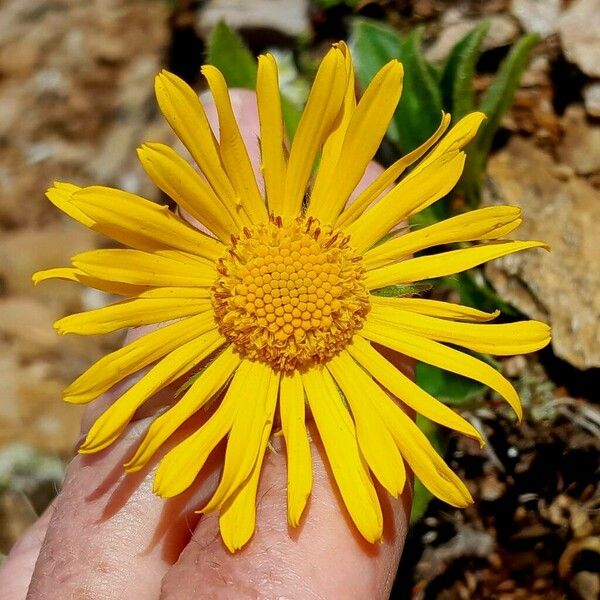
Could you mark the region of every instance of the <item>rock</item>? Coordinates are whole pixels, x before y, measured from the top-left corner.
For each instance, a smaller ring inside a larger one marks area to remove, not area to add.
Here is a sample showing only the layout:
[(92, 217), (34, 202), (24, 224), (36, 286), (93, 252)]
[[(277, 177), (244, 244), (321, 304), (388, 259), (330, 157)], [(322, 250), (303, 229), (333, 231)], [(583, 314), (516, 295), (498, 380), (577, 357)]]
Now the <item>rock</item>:
[(600, 117), (600, 82), (592, 82), (583, 87), (583, 96), (585, 108), (588, 114), (593, 117)]
[(578, 176), (564, 181), (553, 174), (554, 160), (531, 142), (514, 136), (506, 148), (491, 159), (488, 166), (489, 180), (485, 196), (485, 203), (521, 206), (524, 213), (524, 223), (514, 235), (520, 239), (539, 239), (548, 243), (553, 251), (549, 253), (539, 250), (527, 251), (499, 259), (486, 267), (486, 275), (503, 299), (509, 302), (529, 317), (549, 322), (553, 330), (553, 349), (557, 355), (581, 370), (600, 366), (600, 271), (594, 267), (600, 263), (600, 192)]
[[(453, 47), (477, 25), (481, 21), (473, 19), (467, 19), (445, 25), (435, 42), (426, 51), (426, 57), (430, 60), (436, 62), (441, 62), (446, 59)], [(511, 43), (517, 37), (519, 30), (518, 26), (512, 18), (506, 15), (493, 15), (489, 17), (491, 25), (488, 33), (482, 44), (482, 49), (486, 50), (507, 45)]]
[(37, 349), (38, 353), (58, 347), (61, 342), (60, 338), (52, 328), (52, 322), (61, 316), (60, 309), (47, 303), (30, 296), (13, 295), (0, 299), (0, 337), (20, 337), (20, 341)]
[(537, 33), (544, 37), (556, 32), (558, 19), (560, 14), (561, 4), (561, 0), (512, 0), (511, 7), (511, 12), (518, 20), (525, 31), (533, 33)]
[[(99, 235), (74, 222), (64, 220), (49, 225), (42, 229), (22, 228), (9, 233), (3, 233), (0, 239), (0, 277), (7, 293), (33, 293), (34, 289), (30, 278), (35, 271), (62, 266), (69, 266), (69, 259), (73, 254), (98, 247)], [(36, 289), (43, 290), (41, 285)]]
[(198, 27), (201, 32), (206, 33), (222, 20), (235, 29), (268, 29), (277, 31), (293, 38), (310, 33), (309, 11), (309, 0), (254, 0), (250, 3), (246, 0), (208, 0), (200, 10), (198, 14)]
[[(119, 140), (124, 144), (122, 152), (135, 160), (135, 147), (145, 138), (143, 130), (150, 120), (156, 118), (156, 112), (149, 110), (153, 102), (153, 75), (160, 69), (163, 50), (167, 42), (167, 8), (162, 0), (106, 0), (93, 4), (80, 0), (31, 1), (7, 0), (1, 4), (0, 23), (0, 195), (0, 224), (12, 228), (23, 225), (46, 223), (59, 214), (43, 199), (43, 191), (53, 179), (68, 178), (82, 185), (93, 183), (117, 186), (123, 173), (113, 166), (115, 131), (123, 129), (135, 132), (128, 138)], [(98, 169), (98, 163), (109, 165), (112, 169)], [(96, 173), (107, 174), (106, 179), (100, 179)], [(20, 208), (27, 202), (27, 211)]]
[(537, 86), (550, 86), (550, 78), (551, 64), (548, 56), (542, 55), (532, 57), (528, 65), (521, 78), (521, 86), (527, 88)]
[(576, 174), (588, 175), (600, 170), (600, 126), (588, 123), (583, 105), (572, 105), (566, 110), (563, 120), (564, 137), (557, 150), (558, 155), (562, 161), (572, 168)]
[(561, 16), (558, 23), (558, 30), (565, 55), (570, 62), (574, 63), (587, 75), (593, 77), (600, 77), (600, 0), (575, 0)]
[(40, 361), (24, 364), (4, 348), (0, 358), (0, 380), (2, 384), (2, 401), (0, 405), (0, 447), (17, 440), (43, 452), (57, 453), (65, 457), (70, 454), (79, 431), (79, 421), (84, 408), (71, 406), (61, 401), (61, 395), (64, 385), (53, 377), (47, 364)]
[(597, 600), (600, 596), (600, 574), (589, 571), (581, 571), (575, 574), (571, 582), (571, 588), (579, 595), (577, 596), (583, 600)]

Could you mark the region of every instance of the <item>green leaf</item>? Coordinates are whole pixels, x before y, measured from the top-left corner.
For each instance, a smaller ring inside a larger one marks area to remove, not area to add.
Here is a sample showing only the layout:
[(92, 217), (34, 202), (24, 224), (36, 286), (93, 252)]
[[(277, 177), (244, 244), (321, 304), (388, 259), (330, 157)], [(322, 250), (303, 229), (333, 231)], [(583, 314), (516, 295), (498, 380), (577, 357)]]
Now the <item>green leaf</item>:
[[(354, 18), (351, 24), (351, 34), (349, 40), (349, 45), (352, 51), (358, 81), (364, 90), (376, 73), (387, 63), (393, 59), (400, 59), (402, 51), (402, 38), (393, 28), (375, 21), (362, 18)], [(388, 136), (397, 145), (400, 139), (397, 124), (393, 120), (388, 131)]]
[(270, 51), (277, 63), (279, 75), (279, 82), (281, 93), (282, 113), (285, 127), (289, 140), (292, 140), (296, 131), (310, 88), (309, 84), (304, 77), (300, 75), (294, 59), (293, 53), (288, 50), (274, 49)]
[(461, 303), (471, 307), (490, 312), (498, 309), (504, 314), (512, 316), (518, 316), (519, 314), (512, 306), (504, 301), (495, 291), (490, 285), (479, 268), (471, 270), (457, 274), (451, 277), (442, 278), (441, 282), (449, 287), (458, 291)]
[(355, 8), (358, 4), (358, 0), (316, 0), (316, 4), (322, 8), (327, 9), (335, 7), (341, 5), (345, 5), (351, 8)]
[(521, 38), (513, 47), (501, 65), (495, 79), (483, 95), (479, 109), (486, 114), (488, 118), (483, 124), (475, 142), (467, 153), (467, 160), (461, 186), (465, 193), (467, 204), (471, 207), (479, 206), (481, 199), (482, 179), (494, 136), (500, 125), (503, 117), (513, 101), (514, 94), (519, 84), (521, 76), (529, 61), (531, 50), (537, 43), (540, 37), (536, 34), (529, 34)]
[(393, 28), (376, 21), (363, 18), (354, 18), (351, 23), (351, 34), (349, 40), (358, 79), (363, 88), (367, 86), (378, 70), (391, 60), (400, 58), (402, 45), (402, 38)]
[(416, 368), (416, 380), (419, 386), (436, 398), (448, 405), (453, 406), (461, 406), (472, 402), (481, 398), (487, 388), (480, 383), (475, 381), (455, 374), (424, 363), (417, 363)]
[(393, 285), (371, 291), (371, 295), (382, 297), (400, 297), (409, 296), (431, 290), (433, 285), (429, 284), (417, 284), (410, 285)]
[(355, 18), (352, 23), (352, 31), (349, 42), (353, 52), (358, 80), (364, 89), (379, 70), (392, 59), (399, 59), (404, 67), (404, 79), (403, 92), (393, 120), (388, 131), (388, 136), (403, 154), (413, 149), (428, 138), (438, 126), (440, 121), (442, 105), (437, 72), (433, 66), (425, 60), (422, 50), (422, 29), (416, 29), (404, 40), (393, 28), (364, 18)]
[(480, 53), (481, 45), (490, 28), (490, 22), (486, 20), (482, 22), (458, 42), (452, 49), (444, 67), (441, 78), (441, 86), (444, 108), (452, 114), (453, 120), (457, 121), (470, 112), (474, 111), (474, 95), (473, 80), (476, 66)]
[(245, 44), (239, 34), (228, 26), (224, 21), (220, 21), (212, 31), (208, 43), (208, 62), (218, 68), (224, 76), (229, 87), (247, 88), (254, 90), (256, 85), (257, 61)]
[(415, 479), (414, 483), (412, 507), (410, 517), (410, 524), (413, 524), (419, 521), (424, 515), (433, 496), (429, 490), (423, 485), (419, 479)]
[[(433, 497), (431, 493), (418, 479), (415, 479), (413, 493), (413, 501), (410, 519), (411, 524), (419, 520), (424, 514), (430, 502)], [(417, 414), (416, 419), (417, 426), (422, 430), (438, 453), (443, 455), (446, 449), (446, 439), (439, 426)]]
[(488, 119), (483, 125), (482, 130), (477, 139), (477, 147), (479, 153), (487, 156), (490, 150), (493, 138), (500, 125), (502, 119), (511, 104), (522, 75), (529, 62), (531, 51), (538, 42), (540, 37), (536, 34), (530, 34), (523, 37), (514, 44), (506, 58), (502, 62), (495, 79), (483, 95), (479, 109), (487, 115)]
[(288, 98), (282, 92), (281, 99), (282, 118), (284, 122), (284, 126), (290, 141), (292, 141), (298, 126), (302, 113), (302, 109), (298, 108), (294, 102)]
[(433, 70), (425, 58), (422, 49), (422, 28), (417, 28), (411, 32), (402, 45), (400, 59), (404, 67), (404, 76), (403, 93), (394, 117), (394, 123), (398, 133), (398, 139), (397, 143), (401, 152), (406, 153), (423, 143), (437, 128), (440, 122), (442, 107), (442, 100), (439, 85)]

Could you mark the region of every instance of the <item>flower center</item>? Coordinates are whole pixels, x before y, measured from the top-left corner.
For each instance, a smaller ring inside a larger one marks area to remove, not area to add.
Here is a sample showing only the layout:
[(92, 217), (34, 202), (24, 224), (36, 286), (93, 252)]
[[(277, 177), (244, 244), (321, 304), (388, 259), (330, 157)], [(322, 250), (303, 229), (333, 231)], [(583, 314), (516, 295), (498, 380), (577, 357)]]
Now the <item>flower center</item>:
[(320, 224), (316, 219), (300, 217), (286, 221), (275, 215), (267, 224), (244, 230), (240, 236), (232, 236), (232, 244), (227, 255), (219, 261), (217, 268), (221, 276), (212, 288), (213, 303), (220, 331), (245, 358), (265, 362), (278, 371), (291, 371), (326, 362), (345, 347), (362, 324), (369, 310), (369, 301), (359, 257), (348, 246), (348, 237)]

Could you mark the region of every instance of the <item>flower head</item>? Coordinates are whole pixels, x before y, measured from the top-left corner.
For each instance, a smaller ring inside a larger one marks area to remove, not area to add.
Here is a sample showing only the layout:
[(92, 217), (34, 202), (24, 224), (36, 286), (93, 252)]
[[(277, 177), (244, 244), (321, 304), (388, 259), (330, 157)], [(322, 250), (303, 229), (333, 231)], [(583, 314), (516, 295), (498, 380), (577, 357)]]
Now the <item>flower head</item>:
[[(131, 472), (141, 470), (177, 429), (211, 403), (200, 426), (160, 458), (153, 490), (162, 497), (176, 496), (190, 486), (217, 445), (226, 438), (226, 453), (219, 485), (202, 512), (219, 511), (222, 539), (232, 552), (247, 543), (255, 529), (255, 499), (264, 455), (274, 428), (280, 426), (288, 458), (288, 521), (298, 525), (312, 489), (312, 466), (307, 421), (313, 419), (347, 511), (363, 536), (373, 543), (382, 537), (383, 519), (374, 481), (395, 497), (405, 488), (405, 461), (432, 493), (455, 507), (472, 502), (468, 490), (395, 401), (393, 396), (429, 419), (480, 440), (472, 425), (412, 382), (378, 351), (379, 345), (484, 383), (503, 396), (520, 416), (520, 401), (512, 385), (488, 364), (456, 348), (501, 355), (534, 351), (549, 343), (549, 328), (542, 323), (487, 324), (498, 315), (431, 299), (381, 296), (376, 290), (453, 274), (516, 251), (542, 246), (540, 242), (498, 241), (522, 222), (518, 208), (504, 206), (479, 209), (400, 236), (396, 226), (446, 195), (456, 185), (465, 163), (463, 148), (475, 135), (484, 115), (471, 113), (450, 128), (447, 114), (431, 138), (379, 175), (349, 203), (350, 198), (382, 140), (401, 94), (403, 67), (394, 60), (380, 70), (357, 103), (351, 56), (342, 42), (323, 58), (289, 154), (285, 147), (277, 69), (271, 55), (259, 57), (257, 97), (260, 122), (261, 176), (256, 176), (235, 119), (224, 78), (214, 66), (203, 67), (219, 116), (219, 141), (215, 138), (196, 93), (177, 77), (164, 71), (155, 80), (160, 109), (192, 156), (203, 176), (168, 146), (151, 143), (138, 149), (141, 162), (152, 181), (210, 233), (203, 233), (169, 210), (132, 194), (114, 189), (57, 183), (47, 193), (51, 202), (78, 222), (123, 244), (127, 248), (93, 250), (72, 257), (72, 266), (36, 273), (34, 281), (60, 277), (122, 296), (123, 300), (107, 307), (65, 317), (55, 324), (59, 333), (98, 334), (129, 327), (168, 322), (96, 362), (65, 390), (65, 400), (77, 404), (91, 401), (129, 375), (148, 368), (94, 423), (79, 452), (97, 453), (118, 439), (140, 406), (160, 390), (200, 368), (173, 405), (155, 418), (125, 468)], [(459, 249), (412, 257), (418, 251), (454, 242), (477, 242)], [(310, 177), (318, 154), (321, 160), (313, 181)], [(391, 187), (410, 165), (412, 170)]]

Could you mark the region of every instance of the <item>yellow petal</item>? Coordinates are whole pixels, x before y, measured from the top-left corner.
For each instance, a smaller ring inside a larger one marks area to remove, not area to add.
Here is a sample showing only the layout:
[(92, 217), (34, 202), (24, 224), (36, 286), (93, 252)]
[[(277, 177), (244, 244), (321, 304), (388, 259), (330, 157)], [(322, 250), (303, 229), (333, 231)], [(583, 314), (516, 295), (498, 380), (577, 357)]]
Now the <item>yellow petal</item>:
[(91, 228), (125, 245), (142, 250), (154, 250), (164, 248), (172, 248), (214, 260), (221, 257), (224, 252), (224, 246), (218, 241), (203, 234), (172, 213), (166, 206), (161, 206), (133, 194), (119, 190), (98, 186), (91, 186), (75, 192), (70, 197), (71, 204), (95, 223)]
[(140, 286), (104, 280), (89, 276), (78, 269), (69, 267), (63, 268), (55, 268), (37, 272), (32, 276), (32, 280), (35, 285), (47, 280), (54, 279), (60, 279), (77, 282), (81, 284), (107, 293), (125, 296), (130, 296), (139, 294), (150, 289), (146, 286)]
[(307, 185), (317, 153), (329, 135), (336, 122), (346, 94), (347, 76), (344, 54), (338, 48), (333, 48), (326, 55), (322, 61), (316, 76), (291, 147), (286, 176), (285, 197), (282, 212), (284, 216), (298, 214), (301, 208)]
[(448, 133), (424, 160), (411, 172), (410, 177), (416, 177), (423, 170), (445, 155), (451, 155), (463, 149), (476, 135), (482, 122), (487, 118), (485, 114), (481, 112), (474, 112), (467, 115), (454, 125)]
[(406, 177), (378, 202), (370, 208), (345, 229), (351, 236), (351, 246), (360, 254), (372, 246), (394, 227), (413, 214), (420, 211), (443, 197), (452, 190), (458, 181), (463, 171), (465, 159), (464, 153), (460, 152), (448, 160), (444, 156), (423, 171), (418, 179)]
[(187, 264), (155, 254), (136, 250), (124, 249), (103, 249), (85, 252), (74, 256), (72, 260), (73, 265), (88, 275), (102, 279), (137, 285), (152, 286), (209, 286), (213, 284), (218, 276), (214, 268), (192, 261)]
[(230, 430), (236, 413), (245, 408), (239, 398), (244, 394), (244, 390), (251, 363), (247, 361), (242, 361), (232, 380), (222, 401), (208, 420), (195, 432), (168, 452), (159, 464), (153, 484), (153, 491), (161, 497), (172, 497), (178, 495), (189, 487), (202, 469), (208, 457), (220, 441), (224, 439)]
[(350, 516), (364, 538), (372, 544), (382, 537), (383, 519), (380, 504), (372, 481), (365, 465), (358, 446), (354, 424), (328, 371), (320, 367), (316, 367), (302, 374), (302, 379), (312, 413), (339, 491)]
[(141, 299), (171, 299), (175, 298), (184, 299), (204, 299), (211, 298), (211, 294), (209, 289), (205, 287), (160, 287), (149, 289), (140, 293), (137, 297)]
[(114, 401), (109, 407), (94, 423), (87, 435), (85, 441), (79, 449), (79, 453), (86, 454), (97, 452), (112, 444), (120, 435), (139, 407), (158, 391), (180, 378), (226, 342), (217, 330), (213, 330), (194, 339), (182, 345), (171, 352), (161, 360), (146, 374), (123, 394)]
[(124, 465), (127, 472), (134, 472), (139, 471), (170, 436), (222, 388), (238, 367), (241, 360), (230, 345), (212, 362), (175, 405), (154, 420), (131, 460)]
[(167, 321), (189, 316), (211, 310), (212, 304), (208, 297), (203, 299), (193, 298), (178, 298), (162, 299), (158, 298), (130, 299), (108, 306), (93, 310), (70, 315), (55, 322), (54, 327), (62, 335), (69, 333), (76, 333), (80, 335), (90, 335), (106, 333), (128, 327), (134, 327)]
[[(279, 374), (274, 372), (270, 366), (259, 362), (254, 362), (247, 375), (246, 384), (246, 390), (251, 390), (252, 398), (252, 405), (237, 412), (228, 439), (224, 465), (220, 483), (207, 505), (200, 510), (204, 513), (211, 512), (220, 507), (240, 488), (250, 475), (260, 453), (264, 453), (265, 435), (267, 440), (272, 428), (277, 398)], [(240, 392), (238, 402), (243, 404), (248, 392)]]
[(240, 203), (253, 223), (262, 223), (266, 221), (268, 216), (265, 204), (257, 185), (250, 159), (236, 121), (225, 80), (220, 71), (211, 65), (204, 65), (201, 71), (207, 81), (213, 96), (218, 115), (220, 132), (219, 149), (223, 165), (233, 186)]
[[(220, 530), (223, 541), (230, 552), (234, 552), (244, 546), (253, 535), (256, 523), (256, 498), (261, 471), (267, 445), (270, 434), (270, 428), (264, 428), (259, 453), (249, 476), (237, 492), (226, 502), (221, 510), (219, 521)], [(276, 402), (279, 377), (272, 375), (268, 394), (274, 405)]]
[(370, 270), (399, 260), (424, 249), (440, 245), (460, 242), (492, 240), (502, 237), (518, 227), (521, 223), (519, 208), (508, 206), (492, 206), (468, 212), (442, 221), (433, 225), (405, 234), (383, 243), (370, 250), (365, 254), (363, 264), (365, 269)]
[(482, 439), (478, 431), (466, 420), (429, 394), (406, 376), (371, 346), (369, 342), (357, 335), (348, 349), (349, 354), (382, 385), (393, 395), (418, 413), (431, 420), (475, 439), (482, 443)]
[(544, 243), (535, 241), (507, 241), (491, 243), (409, 259), (397, 264), (390, 265), (369, 271), (365, 277), (365, 282), (369, 290), (381, 288), (391, 285), (418, 281), (450, 275), (462, 272), (487, 262), (512, 253), (532, 248), (542, 247), (547, 248)]
[(164, 144), (156, 143), (147, 143), (138, 148), (137, 153), (143, 167), (150, 178), (162, 191), (176, 201), (178, 205), (205, 226), (224, 242), (229, 243), (231, 234), (236, 232), (240, 229), (241, 223), (236, 213), (235, 206), (231, 203), (223, 202), (212, 189), (197, 173), (191, 166), (172, 149)]
[(222, 165), (217, 143), (202, 106), (195, 91), (181, 79), (173, 74), (163, 70), (155, 79), (155, 91), (160, 110), (171, 127), (188, 150), (200, 168), (210, 185), (223, 202), (229, 205), (234, 204), (236, 195), (232, 185)]
[(181, 345), (207, 332), (217, 328), (212, 311), (181, 320), (146, 334), (116, 351), (108, 354), (95, 363), (64, 390), (64, 398), (67, 402), (79, 404), (91, 401), (123, 379), (161, 358)]
[(352, 192), (362, 178), (367, 167), (377, 151), (386, 132), (400, 98), (402, 89), (403, 69), (401, 64), (394, 59), (381, 69), (370, 83), (352, 115), (345, 135), (337, 164), (327, 180), (321, 179), (322, 185), (316, 185), (311, 194), (311, 199), (307, 213), (316, 217), (323, 223), (333, 223), (343, 208)]
[(356, 97), (355, 88), (356, 84), (352, 59), (349, 50), (344, 42), (340, 42), (336, 46), (343, 54), (345, 62), (347, 83), (344, 98), (340, 112), (330, 133), (324, 142), (311, 194), (311, 198), (315, 195), (320, 196), (325, 185), (329, 185), (330, 180), (335, 176), (336, 169), (348, 127), (353, 114), (356, 108)]
[(426, 208), (447, 194), (456, 185), (464, 167), (465, 155), (461, 150), (475, 136), (480, 125), (485, 116), (481, 113), (471, 113), (458, 122), (427, 157), (387, 195), (363, 214), (346, 229), (352, 236), (351, 244), (359, 253), (369, 248), (395, 226), (408, 217)]
[(428, 299), (407, 297), (405, 298), (398, 298), (374, 296), (370, 296), (370, 301), (373, 305), (377, 305), (393, 307), (403, 310), (457, 321), (478, 322), (485, 322), (495, 319), (500, 313), (499, 309), (490, 313), (469, 307), (443, 301)]
[(449, 114), (442, 114), (442, 120), (438, 128), (431, 137), (416, 149), (399, 159), (378, 176), (372, 183), (367, 186), (339, 216), (335, 224), (336, 228), (345, 228), (355, 220), (411, 165), (424, 155), (440, 138), (446, 130), (450, 122), (451, 118)]
[(406, 479), (406, 473), (403, 460), (386, 425), (374, 408), (372, 401), (369, 395), (370, 388), (363, 385), (364, 379), (361, 375), (361, 370), (348, 353), (342, 352), (328, 363), (327, 367), (341, 389), (353, 415), (356, 426), (356, 434), (359, 447), (370, 469), (381, 484), (392, 496), (396, 497), (403, 491)]
[(506, 399), (521, 420), (522, 410), (518, 395), (511, 383), (488, 364), (465, 353), (443, 345), (434, 341), (407, 333), (401, 335), (393, 335), (388, 327), (369, 321), (360, 332), (363, 337), (426, 363), (480, 382), (493, 389)]
[(408, 463), (415, 475), (432, 494), (451, 505), (459, 507), (465, 507), (473, 502), (471, 495), (465, 485), (437, 453), (427, 438), (401, 408), (396, 404), (375, 384), (370, 380), (372, 384), (370, 392), (376, 406), (381, 416), (386, 423), (402, 455)]
[(73, 193), (83, 188), (72, 184), (60, 182), (54, 182), (53, 186), (46, 191), (46, 196), (53, 205), (72, 218), (90, 228), (94, 225), (94, 221), (88, 217), (70, 203), (70, 199)]
[(257, 85), (256, 89), (260, 128), (260, 139), (262, 168), (269, 211), (275, 214), (281, 214), (285, 187), (285, 181), (287, 165), (284, 150), (285, 145), (282, 112), (278, 76), (277, 65), (272, 55), (266, 54), (258, 57)]
[(281, 378), (280, 387), (280, 410), (282, 430), (285, 441), (287, 454), (287, 463), (288, 523), (295, 528), (299, 523), (312, 489), (312, 462), (310, 446), (305, 421), (305, 396), (301, 378), (299, 373), (295, 372)]
[(547, 345), (550, 340), (550, 327), (544, 323), (534, 320), (504, 324), (480, 324), (457, 322), (401, 310), (391, 306), (374, 305), (367, 319), (379, 327), (386, 328), (391, 334), (401, 336), (406, 332), (429, 339), (461, 346), (477, 352), (499, 355), (523, 354), (535, 351)]

